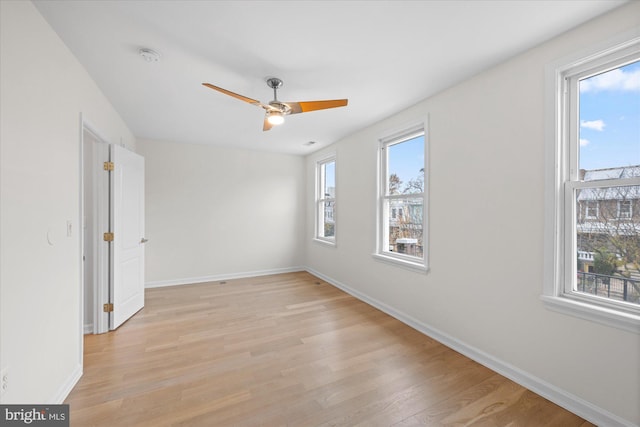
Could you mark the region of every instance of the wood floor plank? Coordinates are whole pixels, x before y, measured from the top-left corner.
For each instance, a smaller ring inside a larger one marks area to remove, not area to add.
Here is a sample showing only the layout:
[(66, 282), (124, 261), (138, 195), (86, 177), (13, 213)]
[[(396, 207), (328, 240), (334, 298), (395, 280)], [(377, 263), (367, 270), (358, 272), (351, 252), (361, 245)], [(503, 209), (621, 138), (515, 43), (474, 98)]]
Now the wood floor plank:
[(72, 426), (412, 426), (587, 426), (591, 424), (379, 311), (305, 272), (276, 275), (146, 290), (145, 308), (113, 333), (85, 336), (84, 375), (67, 399)]

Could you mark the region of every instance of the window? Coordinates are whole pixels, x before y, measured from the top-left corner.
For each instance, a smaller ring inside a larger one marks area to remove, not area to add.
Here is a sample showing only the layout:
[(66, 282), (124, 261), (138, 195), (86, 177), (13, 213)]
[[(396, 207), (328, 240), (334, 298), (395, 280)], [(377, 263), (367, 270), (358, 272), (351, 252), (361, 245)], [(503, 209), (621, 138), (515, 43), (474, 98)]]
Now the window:
[(325, 242), (335, 244), (336, 230), (335, 216), (336, 202), (336, 187), (335, 183), (336, 179), (336, 161), (334, 156), (320, 161), (316, 165), (316, 180), (317, 184), (316, 197), (316, 239)]
[(620, 219), (631, 219), (632, 217), (632, 201), (630, 200), (619, 200), (618, 202), (617, 217)]
[(634, 216), (632, 206), (640, 197), (640, 39), (635, 40), (555, 69), (553, 78), (557, 109), (556, 113), (554, 137), (555, 174), (554, 189), (553, 279), (552, 284), (545, 286), (545, 302), (563, 311), (640, 333), (640, 216)]
[(420, 124), (389, 137), (380, 140), (380, 163), (379, 170), (380, 182), (377, 250), (375, 256), (380, 259), (424, 271), (427, 267), (426, 246), (426, 218), (424, 214), (426, 197), (425, 140), (424, 125)]
[(599, 207), (599, 203), (596, 199), (596, 201), (591, 200), (587, 200), (585, 203), (585, 218), (588, 219), (597, 219), (598, 217)]

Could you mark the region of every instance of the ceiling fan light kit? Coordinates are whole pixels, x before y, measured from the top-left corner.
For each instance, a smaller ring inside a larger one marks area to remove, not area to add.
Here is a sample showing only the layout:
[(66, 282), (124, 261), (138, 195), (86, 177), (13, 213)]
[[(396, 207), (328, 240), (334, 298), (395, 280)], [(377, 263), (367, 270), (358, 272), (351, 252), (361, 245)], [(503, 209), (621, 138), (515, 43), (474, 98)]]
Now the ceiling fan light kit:
[(346, 106), (349, 103), (347, 99), (317, 101), (295, 102), (282, 102), (277, 99), (277, 90), (283, 86), (283, 82), (280, 78), (270, 77), (266, 79), (267, 85), (274, 90), (274, 99), (267, 104), (264, 104), (258, 101), (213, 85), (209, 83), (202, 83), (204, 86), (243, 101), (260, 107), (265, 110), (265, 115), (263, 127), (263, 131), (269, 131), (272, 126), (283, 124), (285, 115), (295, 114), (312, 111)]
[(283, 123), (284, 123), (284, 116), (281, 112), (274, 110), (272, 111), (268, 111), (266, 112), (267, 120), (271, 125), (279, 125)]

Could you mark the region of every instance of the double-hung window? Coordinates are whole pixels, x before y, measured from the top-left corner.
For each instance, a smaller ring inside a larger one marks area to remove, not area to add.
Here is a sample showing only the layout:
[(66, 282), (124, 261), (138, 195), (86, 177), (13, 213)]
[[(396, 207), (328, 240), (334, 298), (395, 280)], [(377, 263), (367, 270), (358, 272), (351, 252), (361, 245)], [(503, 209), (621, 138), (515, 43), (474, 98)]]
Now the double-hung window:
[(427, 222), (426, 209), (427, 179), (425, 158), (426, 146), (424, 125), (420, 124), (408, 128), (380, 140), (379, 153), (379, 178), (378, 235), (376, 257), (380, 259), (423, 271), (427, 269)]
[(333, 156), (316, 162), (316, 213), (315, 217), (316, 227), (315, 236), (317, 240), (328, 243), (335, 244), (336, 232), (336, 158)]
[(553, 256), (553, 282), (545, 285), (545, 299), (552, 308), (640, 333), (640, 217), (634, 208), (640, 203), (640, 38), (555, 68), (553, 75), (556, 109), (553, 150), (555, 175), (554, 184), (554, 215), (553, 234)]

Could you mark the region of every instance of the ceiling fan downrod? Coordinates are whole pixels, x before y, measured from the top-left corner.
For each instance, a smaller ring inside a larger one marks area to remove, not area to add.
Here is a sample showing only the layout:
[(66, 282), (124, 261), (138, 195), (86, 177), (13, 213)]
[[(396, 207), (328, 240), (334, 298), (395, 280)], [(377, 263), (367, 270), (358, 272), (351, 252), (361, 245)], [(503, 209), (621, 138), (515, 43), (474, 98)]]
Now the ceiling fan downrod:
[(277, 89), (278, 89), (283, 86), (283, 82), (280, 78), (271, 77), (266, 80), (268, 86), (272, 88), (274, 92), (274, 98), (273, 102), (278, 102), (277, 97)]

